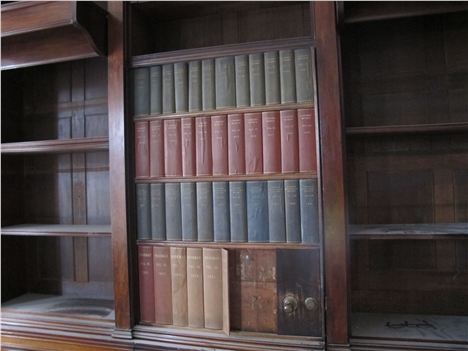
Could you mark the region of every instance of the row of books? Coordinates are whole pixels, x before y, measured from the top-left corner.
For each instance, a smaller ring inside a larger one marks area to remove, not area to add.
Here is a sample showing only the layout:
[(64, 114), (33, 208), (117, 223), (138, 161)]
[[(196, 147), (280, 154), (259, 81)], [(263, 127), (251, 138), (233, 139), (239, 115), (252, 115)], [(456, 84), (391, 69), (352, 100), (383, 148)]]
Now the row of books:
[(227, 108), (257, 106), (285, 103), (313, 103), (312, 57), (310, 48), (302, 48), (257, 53), (186, 62), (170, 63), (151, 67), (137, 68), (133, 71), (134, 87), (133, 92), (134, 116), (156, 115), (173, 113), (205, 111)]
[(240, 181), (164, 183), (140, 183), (136, 184), (137, 204), (137, 232), (139, 240), (155, 240), (217, 242), (268, 242), (319, 243), (317, 179), (302, 179), (297, 180)]
[(140, 300), (140, 320), (145, 323), (163, 325), (171, 325), (196, 328), (224, 329), (224, 320), (223, 315), (227, 313), (223, 307), (228, 305), (227, 272), (227, 252), (221, 249), (199, 248), (162, 247), (142, 245), (138, 247)]
[(196, 117), (135, 122), (135, 162), (137, 178), (226, 175), (246, 175), (300, 172), (313, 172), (317, 171), (315, 124), (314, 110), (310, 108), (275, 111)]

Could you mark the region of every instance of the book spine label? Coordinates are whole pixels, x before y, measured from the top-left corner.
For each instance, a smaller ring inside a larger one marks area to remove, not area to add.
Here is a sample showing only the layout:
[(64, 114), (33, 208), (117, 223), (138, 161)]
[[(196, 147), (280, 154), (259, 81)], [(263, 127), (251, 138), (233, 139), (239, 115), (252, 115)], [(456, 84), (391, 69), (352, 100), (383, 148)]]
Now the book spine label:
[(268, 200), (267, 181), (249, 181), (246, 186), (247, 204), (247, 214), (248, 236), (248, 242), (268, 242), (269, 238), (268, 215)]
[(177, 326), (188, 326), (188, 312), (187, 281), (187, 265), (186, 248), (172, 247), (170, 249), (171, 272), (172, 294), (172, 304), (173, 324)]
[(174, 64), (166, 64), (162, 66), (162, 75), (163, 79), (162, 83), (163, 87), (162, 92), (162, 96), (163, 114), (174, 113), (175, 111), (175, 97), (174, 74)]
[(155, 246), (153, 249), (154, 284), (155, 312), (155, 323), (165, 325), (172, 324), (172, 293), (171, 272), (170, 251), (170, 247), (159, 247)]
[(158, 115), (162, 113), (162, 66), (154, 66), (150, 68), (150, 113), (153, 115)]
[(297, 49), (294, 51), (295, 61), (295, 71), (296, 85), (297, 103), (309, 103), (313, 102), (313, 91), (312, 68), (312, 63), (311, 52), (309, 48), (304, 48), (302, 49)]
[(188, 183), (181, 183), (181, 195), (182, 203), (181, 201), (182, 225), (182, 237), (184, 241), (197, 241), (197, 223), (196, 184), (192, 182)]
[(188, 307), (188, 326), (194, 328), (204, 328), (204, 305), (203, 282), (203, 252), (202, 248), (187, 248), (187, 285)]
[(270, 230), (269, 233), (270, 242), (286, 242), (285, 214), (285, 203), (284, 182), (281, 180), (275, 180), (273, 181), (268, 181), (268, 203), (269, 225)]
[(249, 54), (249, 66), (250, 88), (250, 98), (251, 106), (260, 106), (265, 105), (265, 81), (264, 60), (263, 53)]
[(299, 154), (299, 172), (313, 172), (317, 171), (316, 139), (314, 111), (313, 109), (297, 109), (298, 119), (298, 132)]
[(229, 198), (229, 183), (224, 181), (225, 182), (213, 182), (213, 201), (214, 235), (214, 240), (218, 242), (230, 242), (230, 221)]
[(278, 51), (264, 53), (265, 75), (265, 101), (267, 105), (274, 104), (279, 104), (281, 101), (280, 83), (279, 60)]
[(196, 126), (196, 174), (199, 176), (206, 176), (212, 174), (212, 148), (211, 144), (212, 140), (211, 119), (210, 117), (197, 117), (195, 122)]
[(138, 68), (133, 70), (133, 77), (134, 83), (133, 90), (134, 94), (133, 104), (134, 116), (147, 115), (149, 114), (150, 99), (149, 96), (150, 95), (149, 70), (148, 68)]
[(148, 121), (139, 121), (135, 123), (135, 173), (136, 177), (148, 177), (150, 173), (149, 170), (150, 157), (149, 154), (149, 126)]
[(194, 176), (196, 173), (195, 138), (195, 122), (193, 118), (181, 118), (182, 138), (182, 176)]
[(246, 174), (259, 174), (263, 172), (263, 158), (262, 135), (262, 116), (261, 112), (255, 113), (246, 113), (245, 116), (244, 126), (245, 132), (245, 162)]
[(263, 173), (281, 173), (281, 145), (280, 122), (280, 116), (279, 111), (270, 111), (268, 112), (262, 112), (262, 128), (263, 150)]
[(222, 329), (223, 325), (223, 321), (222, 274), (222, 255), (220, 249), (215, 249), (203, 248), (203, 271), (204, 305), (205, 328), (214, 329)]
[(154, 183), (150, 185), (151, 195), (151, 224), (152, 240), (166, 240), (166, 225), (165, 202), (165, 188), (164, 183)]
[(236, 242), (245, 242), (248, 240), (247, 233), (247, 220), (246, 197), (245, 182), (235, 181), (237, 182), (229, 182), (229, 192), (230, 223), (231, 241)]
[(196, 182), (197, 194), (197, 221), (198, 241), (214, 241), (213, 215), (213, 207), (212, 184), (209, 182)]
[(281, 141), (281, 155), (282, 173), (297, 172), (299, 168), (298, 141), (298, 123), (297, 119), (296, 110), (285, 110), (280, 112)]
[(163, 121), (158, 119), (159, 120), (152, 120), (149, 125), (150, 125), (150, 177), (164, 177), (164, 134)]
[(249, 67), (249, 61), (247, 55), (239, 55), (235, 57), (235, 71), (236, 93), (236, 103), (237, 107), (250, 107), (250, 100)]
[(182, 176), (182, 161), (181, 157), (182, 152), (181, 141), (181, 123), (180, 119), (175, 119), (173, 120), (164, 120), (163, 124), (164, 126), (164, 147), (165, 169), (165, 175), (170, 177), (171, 176)]
[(180, 62), (174, 64), (174, 72), (175, 94), (175, 108), (176, 112), (188, 112), (188, 71), (186, 62)]
[(181, 206), (181, 202), (180, 183), (165, 183), (165, 194), (166, 216), (166, 234), (167, 240), (182, 240), (182, 229)]
[(301, 229), (302, 237), (302, 242), (307, 243), (319, 243), (319, 224), (318, 201), (318, 188), (316, 179), (302, 179), (299, 181), (300, 191)]
[(215, 59), (215, 81), (216, 91), (215, 95), (216, 99), (216, 108), (219, 109), (236, 106), (236, 97), (235, 74), (235, 70), (234, 57), (223, 57)]
[(228, 163), (229, 175), (241, 175), (245, 174), (245, 145), (244, 118), (242, 114), (232, 114), (228, 116)]
[(204, 111), (214, 110), (216, 105), (215, 94), (215, 77), (214, 60), (212, 59), (202, 60), (202, 106)]
[(189, 108), (189, 112), (194, 112), (202, 110), (202, 70), (201, 61), (193, 61), (189, 63), (189, 96), (188, 100)]
[(228, 142), (227, 119), (227, 115), (221, 115), (219, 116), (211, 116), (212, 140), (212, 171), (213, 175), (228, 175)]
[(279, 50), (280, 74), (280, 81), (281, 99), (281, 103), (292, 103), (296, 102), (296, 87), (295, 74), (294, 55), (293, 50)]
[(300, 225), (301, 221), (300, 216), (300, 204), (299, 181), (297, 180), (284, 180), (285, 202), (285, 214), (286, 232), (286, 236), (287, 242), (301, 242), (301, 229)]
[(140, 183), (142, 184), (136, 184), (137, 211), (137, 236), (139, 240), (146, 240), (151, 239), (151, 224), (150, 201), (150, 184)]
[(155, 310), (154, 287), (153, 255), (151, 246), (142, 246), (138, 246), (139, 279), (140, 303), (140, 321), (148, 323), (154, 323), (155, 319)]

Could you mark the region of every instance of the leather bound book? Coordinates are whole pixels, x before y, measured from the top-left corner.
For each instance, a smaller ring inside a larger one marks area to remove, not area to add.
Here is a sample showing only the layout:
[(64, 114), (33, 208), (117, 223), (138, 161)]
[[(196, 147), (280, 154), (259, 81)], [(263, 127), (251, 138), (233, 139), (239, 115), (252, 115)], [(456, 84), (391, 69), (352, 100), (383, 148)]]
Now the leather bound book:
[(182, 239), (185, 241), (197, 241), (197, 222), (196, 185), (193, 181), (188, 183), (181, 183), (181, 205), (182, 227)]
[(312, 61), (311, 51), (310, 48), (303, 48), (294, 50), (295, 62), (295, 71), (296, 85), (297, 103), (312, 103), (314, 98), (313, 93)]
[(188, 326), (188, 308), (187, 285), (187, 265), (186, 248), (180, 247), (170, 247), (171, 274), (172, 294), (172, 314), (173, 324), (177, 326)]
[(150, 149), (149, 153), (150, 157), (150, 177), (163, 177), (165, 172), (164, 169), (164, 134), (163, 121), (159, 119), (157, 120), (152, 120), (149, 125), (150, 127), (150, 136), (149, 145)]
[(216, 99), (216, 108), (221, 109), (236, 106), (236, 96), (235, 73), (235, 68), (234, 57), (221, 57), (215, 59), (215, 83), (216, 91), (215, 95)]
[(172, 293), (171, 272), (170, 249), (169, 247), (160, 247), (154, 246), (153, 251), (154, 286), (155, 323), (163, 325), (172, 324)]
[(186, 62), (180, 62), (174, 64), (174, 73), (175, 95), (175, 108), (176, 112), (188, 112), (188, 70)]
[(215, 91), (215, 68), (214, 59), (207, 59), (202, 61), (202, 106), (204, 111), (214, 110), (216, 106)]
[(222, 272), (222, 249), (217, 249), (203, 248), (203, 274), (204, 306), (205, 328), (214, 329), (223, 329), (223, 295)]
[(150, 184), (151, 196), (151, 230), (152, 236), (150, 237), (154, 240), (166, 240), (166, 228), (165, 205), (165, 183), (154, 183)]
[(207, 176), (212, 175), (212, 146), (211, 144), (212, 140), (211, 117), (198, 117), (195, 119), (196, 133), (196, 172), (197, 176)]
[(280, 73), (280, 81), (281, 99), (281, 103), (296, 103), (296, 88), (295, 73), (294, 54), (293, 50), (287, 49), (279, 51)]
[(187, 284), (188, 306), (188, 326), (194, 328), (204, 328), (204, 305), (203, 282), (203, 248), (187, 248)]
[(316, 172), (317, 170), (316, 139), (315, 126), (314, 110), (310, 108), (310, 109), (297, 109), (298, 119), (298, 132), (299, 154), (299, 172)]
[(299, 161), (298, 138), (298, 124), (296, 110), (285, 110), (280, 112), (281, 140), (281, 155), (282, 171), (283, 173), (298, 172), (299, 168)]
[(150, 114), (154, 115), (158, 115), (162, 113), (162, 66), (154, 66), (150, 68)]
[(139, 245), (138, 249), (139, 277), (140, 310), (140, 321), (146, 323), (154, 323), (155, 319), (155, 309), (154, 288), (153, 253), (152, 246)]
[(265, 99), (266, 105), (277, 104), (281, 103), (280, 81), (279, 60), (278, 51), (274, 51), (270, 52), (264, 52), (265, 78)]
[(245, 242), (248, 240), (247, 233), (247, 212), (246, 193), (246, 189), (245, 182), (239, 181), (229, 182), (229, 195), (230, 217), (230, 222), (231, 242)]
[(133, 102), (134, 116), (140, 116), (149, 114), (150, 99), (149, 95), (150, 93), (149, 72), (149, 68), (138, 68), (133, 70), (133, 77), (134, 81), (133, 92), (134, 99)]
[(246, 113), (244, 122), (245, 138), (245, 162), (246, 174), (259, 174), (263, 173), (263, 158), (262, 135), (262, 116), (261, 112), (257, 112), (253, 113)]
[(249, 62), (248, 55), (239, 55), (235, 57), (235, 71), (236, 93), (236, 107), (246, 107), (250, 106), (250, 99), (249, 66)]
[(211, 116), (212, 140), (212, 175), (228, 175), (228, 142), (227, 119), (227, 115), (221, 115), (219, 116)]
[(248, 242), (269, 242), (268, 213), (268, 196), (267, 181), (248, 181), (246, 186), (247, 210)]
[(213, 206), (212, 183), (210, 182), (196, 182), (197, 196), (197, 223), (198, 241), (204, 241), (211, 242), (214, 240), (213, 213)]
[(300, 192), (301, 222), (302, 242), (307, 243), (319, 243), (319, 222), (318, 199), (318, 192), (317, 179), (301, 179), (299, 182)]
[(286, 242), (285, 214), (284, 184), (284, 180), (272, 180), (268, 182), (268, 203), (269, 225), (269, 242)]
[(213, 182), (213, 211), (214, 233), (214, 240), (217, 242), (230, 242), (230, 221), (229, 198), (229, 183), (225, 181), (223, 182)]
[(150, 200), (150, 184), (146, 183), (140, 183), (136, 185), (136, 190), (137, 212), (137, 236), (138, 240), (146, 240), (151, 239), (151, 223)]
[(264, 60), (263, 53), (249, 54), (249, 65), (250, 87), (250, 98), (251, 106), (260, 106), (265, 105), (265, 81)]
[(201, 61), (192, 61), (188, 63), (189, 67), (189, 77), (188, 98), (189, 112), (194, 112), (202, 110), (202, 68)]
[(165, 183), (165, 201), (166, 209), (165, 207), (166, 219), (166, 236), (167, 240), (182, 240), (182, 229), (181, 206), (181, 202), (180, 183)]
[(180, 119), (175, 119), (171, 120), (164, 120), (164, 148), (165, 170), (165, 176), (170, 177), (182, 176), (182, 160), (181, 131), (181, 123)]
[(242, 114), (231, 114), (227, 116), (228, 120), (228, 163), (229, 175), (245, 175), (245, 145), (244, 118)]
[(149, 167), (150, 158), (149, 149), (149, 125), (148, 121), (136, 121), (135, 124), (135, 174), (136, 178), (144, 178), (150, 176)]
[(174, 66), (171, 62), (171, 64), (166, 64), (162, 66), (162, 96), (163, 114), (175, 113), (175, 96), (174, 73)]
[(185, 178), (185, 176), (195, 176), (196, 172), (196, 167), (195, 144), (195, 120), (192, 118), (181, 118), (182, 140), (181, 142), (182, 146), (182, 174)]
[(287, 242), (301, 242), (301, 230), (300, 223), (301, 225), (300, 212), (300, 201), (299, 184), (299, 180), (284, 180), (285, 202), (285, 212), (286, 232), (286, 236)]
[(262, 112), (262, 122), (263, 156), (263, 172), (266, 174), (277, 173), (281, 173), (281, 145), (280, 122), (280, 115), (279, 111), (271, 111), (267, 112)]

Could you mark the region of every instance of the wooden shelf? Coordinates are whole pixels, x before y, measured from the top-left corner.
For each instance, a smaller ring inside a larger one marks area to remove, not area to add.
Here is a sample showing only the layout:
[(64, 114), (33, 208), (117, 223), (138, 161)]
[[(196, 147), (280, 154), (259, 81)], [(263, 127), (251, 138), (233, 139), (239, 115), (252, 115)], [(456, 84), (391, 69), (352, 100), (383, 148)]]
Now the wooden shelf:
[(97, 137), (95, 138), (86, 138), (64, 139), (33, 141), (22, 142), (2, 143), (1, 146), (1, 154), (16, 154), (39, 153), (57, 153), (78, 152), (91, 151), (108, 150), (109, 144), (107, 137)]
[(346, 134), (350, 136), (369, 136), (374, 135), (397, 134), (439, 133), (458, 132), (463, 132), (468, 131), (468, 122), (456, 122), (452, 123), (421, 124), (405, 125), (393, 125), (379, 126), (357, 127), (346, 127)]
[(312, 179), (317, 178), (317, 173), (305, 172), (301, 173), (299, 172), (297, 173), (288, 173), (268, 174), (246, 175), (236, 175), (214, 176), (200, 176), (178, 177), (161, 177), (147, 178), (139, 177), (135, 178), (135, 183), (144, 183), (167, 182), (167, 183), (174, 182), (204, 182), (227, 181), (271, 180), (278, 180), (301, 179)]
[(288, 243), (258, 242), (204, 242), (182, 241), (166, 241), (144, 240), (137, 240), (137, 245), (165, 246), (178, 247), (196, 247), (215, 248), (238, 249), (319, 249), (321, 244)]
[(4, 235), (27, 236), (64, 236), (87, 237), (92, 237), (111, 236), (111, 225), (83, 225), (49, 224), (21, 224), (19, 225), (15, 225), (3, 227), (1, 229), (1, 234)]
[(440, 223), (431, 224), (426, 223), (422, 224), (393, 224), (371, 225), (349, 225), (348, 232), (352, 240), (353, 239), (384, 239), (388, 240), (401, 239), (445, 239), (449, 238), (456, 239), (464, 239), (468, 238), (468, 223)]

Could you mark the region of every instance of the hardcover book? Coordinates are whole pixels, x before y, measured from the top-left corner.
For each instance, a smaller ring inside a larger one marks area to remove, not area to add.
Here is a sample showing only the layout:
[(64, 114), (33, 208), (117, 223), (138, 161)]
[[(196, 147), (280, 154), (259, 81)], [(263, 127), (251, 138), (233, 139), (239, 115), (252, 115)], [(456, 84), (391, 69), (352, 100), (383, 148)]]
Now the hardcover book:
[(181, 200), (180, 183), (166, 183), (165, 185), (166, 223), (166, 236), (167, 240), (182, 240), (182, 229), (181, 206)]
[(228, 117), (228, 161), (229, 175), (241, 175), (245, 174), (245, 143), (244, 118), (242, 114), (229, 114)]
[(311, 52), (310, 48), (303, 48), (301, 49), (297, 49), (294, 51), (295, 61), (295, 71), (296, 85), (297, 103), (309, 103), (313, 102), (313, 89), (312, 66), (312, 61)]
[(248, 236), (248, 242), (269, 242), (268, 211), (268, 196), (267, 181), (248, 181), (246, 186), (247, 204), (247, 214)]
[(302, 243), (319, 243), (319, 224), (318, 201), (318, 194), (317, 179), (302, 179), (299, 181), (300, 191), (301, 221)]
[(245, 242), (248, 240), (247, 231), (247, 208), (245, 182), (238, 181), (229, 182), (229, 192), (230, 218), (230, 222), (231, 242)]
[(227, 115), (220, 115), (211, 117), (212, 139), (212, 175), (228, 175), (228, 140), (227, 119)]
[(236, 106), (236, 95), (235, 74), (235, 70), (234, 57), (223, 57), (215, 59), (215, 81), (216, 91), (215, 95), (216, 101), (216, 108), (219, 109)]
[(197, 194), (197, 221), (198, 241), (206, 241), (210, 242), (214, 240), (213, 215), (213, 205), (212, 186), (212, 182), (196, 182)]
[(166, 240), (166, 225), (165, 202), (165, 188), (164, 183), (154, 183), (150, 184), (151, 196), (151, 230), (152, 236), (150, 237), (154, 240)]
[(189, 96), (188, 98), (189, 112), (194, 112), (202, 110), (202, 66), (201, 61), (190, 61), (189, 64)]
[(277, 173), (281, 173), (281, 144), (280, 121), (280, 115), (279, 111), (270, 111), (266, 112), (262, 112), (262, 134), (263, 144), (263, 172), (266, 174)]
[(199, 176), (207, 176), (212, 174), (212, 140), (211, 117), (197, 117), (195, 122), (196, 128), (196, 174)]
[(263, 173), (263, 157), (262, 134), (262, 116), (261, 112), (256, 112), (252, 113), (246, 113), (244, 122), (245, 136), (245, 162), (246, 174), (259, 174)]
[(263, 53), (249, 54), (249, 66), (250, 88), (250, 98), (251, 106), (260, 106), (265, 105), (265, 81), (264, 60)]
[(139, 240), (146, 240), (151, 239), (151, 224), (150, 201), (150, 184), (140, 183), (136, 185), (137, 214), (137, 236)]
[(196, 184), (193, 182), (188, 182), (186, 183), (181, 183), (181, 204), (182, 226), (182, 239), (185, 241), (197, 241), (197, 211), (196, 188)]
[(175, 95), (175, 112), (188, 112), (188, 70), (186, 62), (179, 62), (174, 64), (174, 73)]
[(314, 111), (313, 109), (297, 109), (298, 119), (298, 127), (299, 135), (298, 133), (299, 151), (299, 172), (317, 172), (317, 166), (316, 141)]
[(154, 66), (150, 68), (150, 113), (153, 115), (158, 115), (162, 113), (162, 66)]
[(230, 221), (229, 198), (229, 183), (225, 181), (221, 182), (213, 182), (213, 210), (214, 232), (214, 240), (218, 242), (230, 242)]
[(294, 58), (294, 54), (293, 50), (288, 49), (279, 51), (280, 73), (280, 81), (281, 99), (281, 103), (292, 103), (296, 102), (296, 88), (295, 73)]
[(182, 247), (170, 247), (171, 273), (172, 295), (172, 314), (173, 324), (177, 326), (188, 326), (188, 308), (187, 285), (187, 265), (186, 248)]
[(148, 115), (149, 111), (150, 101), (149, 95), (150, 89), (149, 68), (138, 68), (133, 70), (133, 77), (134, 81), (133, 92), (133, 102), (134, 116), (144, 115)]
[(188, 326), (194, 328), (204, 328), (204, 304), (203, 281), (203, 248), (187, 248), (187, 285), (188, 307)]
[(164, 167), (164, 134), (163, 121), (159, 119), (157, 120), (152, 120), (149, 125), (150, 127), (149, 151), (150, 159), (150, 177), (163, 177), (165, 172)]
[(277, 51), (273, 51), (264, 53), (265, 77), (265, 101), (267, 105), (275, 104), (279, 104), (281, 101), (280, 80), (279, 59)]
[(284, 173), (297, 172), (299, 169), (298, 130), (296, 110), (284, 110), (280, 112), (281, 140), (281, 154), (282, 172)]
[(214, 110), (216, 106), (215, 91), (215, 67), (214, 69), (215, 64), (213, 59), (202, 60), (202, 106), (204, 111)]
[(163, 114), (174, 113), (175, 111), (175, 97), (174, 74), (174, 64), (166, 64), (162, 66), (162, 75), (163, 79), (162, 84), (163, 86), (162, 90), (162, 94)]
[(239, 55), (235, 57), (235, 72), (236, 94), (236, 107), (246, 107), (250, 106), (250, 100), (249, 67), (249, 60), (247, 55)]
[(284, 180), (269, 180), (268, 183), (268, 205), (269, 229), (269, 242), (286, 242), (285, 213), (285, 207), (284, 184)]
[(150, 157), (149, 150), (149, 125), (148, 121), (136, 121), (135, 124), (135, 175), (137, 178), (144, 177), (148, 177), (150, 173), (149, 170)]
[(286, 232), (286, 236), (287, 242), (301, 242), (301, 230), (300, 205), (299, 180), (284, 180), (285, 202), (285, 212)]
[(138, 248), (139, 278), (140, 302), (140, 318), (141, 322), (150, 323), (154, 323), (155, 319), (155, 309), (154, 286), (153, 256), (153, 250), (151, 246), (141, 245)]
[(162, 247), (154, 246), (153, 251), (154, 286), (155, 323), (163, 325), (172, 324), (172, 293), (171, 272), (170, 249), (169, 247)]
[(196, 165), (195, 142), (196, 138), (195, 133), (195, 120), (192, 118), (181, 118), (182, 138), (182, 176), (196, 176)]
[(164, 139), (165, 171), (165, 175), (169, 177), (173, 176), (182, 176), (182, 164), (181, 127), (181, 123), (180, 119), (175, 119), (171, 120), (164, 120), (163, 124), (164, 126)]

